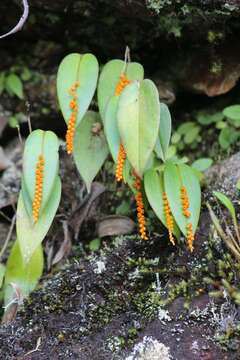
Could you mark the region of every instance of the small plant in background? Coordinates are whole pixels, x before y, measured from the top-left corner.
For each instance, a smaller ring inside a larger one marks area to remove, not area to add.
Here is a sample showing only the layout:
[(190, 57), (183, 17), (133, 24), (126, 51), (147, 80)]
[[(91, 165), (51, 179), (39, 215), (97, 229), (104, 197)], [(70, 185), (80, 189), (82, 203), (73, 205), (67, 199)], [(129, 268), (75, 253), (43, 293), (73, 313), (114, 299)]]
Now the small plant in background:
[(110, 151), (116, 167), (116, 182), (123, 181), (129, 185), (135, 196), (140, 237), (146, 240), (148, 237), (146, 225), (144, 205), (146, 195), (150, 205), (163, 224), (167, 227), (170, 241), (175, 244), (174, 235), (178, 238), (181, 232), (186, 237), (189, 250), (193, 250), (194, 234), (198, 224), (201, 201), (200, 187), (196, 169), (184, 164), (184, 161), (170, 154), (169, 145), (171, 134), (171, 117), (166, 105), (160, 104), (158, 92), (154, 83), (148, 79), (144, 79), (144, 71), (141, 64), (130, 62), (128, 50), (125, 61), (119, 60), (111, 60), (103, 68), (99, 78), (97, 94), (99, 114), (87, 110), (93, 97), (97, 83), (98, 71), (98, 65), (94, 56), (90, 54), (83, 55), (77, 54), (71, 54), (64, 58), (59, 67), (57, 79), (57, 89), (60, 106), (68, 128), (66, 138), (68, 153), (72, 153), (78, 169), (89, 191), (93, 180), (102, 166)]
[(226, 217), (222, 216), (221, 217), (222, 220), (219, 219), (210, 204), (207, 204), (211, 218), (213, 224), (218, 234), (232, 253), (237, 260), (240, 261), (240, 236), (239, 227), (237, 221), (236, 211), (234, 206), (231, 200), (225, 194), (216, 191), (212, 193), (217, 199), (229, 212), (231, 219), (231, 225), (229, 225)]
[(228, 150), (230, 147), (238, 142), (240, 138), (240, 105), (231, 105), (218, 112), (204, 111), (199, 112), (195, 114), (196, 121), (187, 121), (179, 125), (174, 132), (171, 139), (171, 150), (173, 154), (180, 152), (186, 149), (195, 150), (202, 144), (204, 137), (213, 138), (213, 140), (218, 133), (218, 143), (222, 150)]
[(32, 75), (30, 71), (27, 67), (17, 66), (13, 66), (10, 70), (5, 72), (5, 71), (0, 73), (0, 95), (5, 92), (6, 92), (11, 96), (15, 96), (22, 100), (24, 98), (23, 83), (24, 82), (30, 80)]

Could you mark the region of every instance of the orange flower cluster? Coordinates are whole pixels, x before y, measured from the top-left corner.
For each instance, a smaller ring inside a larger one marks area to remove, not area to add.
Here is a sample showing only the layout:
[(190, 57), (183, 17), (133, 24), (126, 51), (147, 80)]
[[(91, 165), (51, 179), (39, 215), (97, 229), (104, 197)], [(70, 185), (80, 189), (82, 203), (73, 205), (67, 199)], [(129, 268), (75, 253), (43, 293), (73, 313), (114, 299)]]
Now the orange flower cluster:
[(191, 223), (189, 223), (186, 225), (187, 231), (187, 243), (189, 251), (192, 252), (193, 250), (193, 240), (194, 242), (193, 228)]
[(169, 235), (169, 239), (172, 244), (175, 245), (175, 243), (173, 235), (173, 219), (169, 203), (166, 192), (163, 192), (163, 197), (164, 211), (166, 222), (167, 227)]
[(135, 198), (137, 206), (137, 213), (139, 228), (139, 232), (140, 236), (143, 240), (147, 240), (148, 238), (146, 234), (146, 223), (144, 214), (144, 210), (143, 199), (141, 189), (141, 180), (136, 174), (135, 176), (134, 187), (136, 190)]
[(70, 88), (69, 93), (72, 98), (69, 104), (70, 110), (71, 110), (71, 114), (68, 121), (68, 127), (66, 135), (66, 137), (67, 153), (70, 154), (73, 152), (73, 143), (75, 128), (78, 110), (77, 99), (77, 89), (80, 85), (79, 81), (76, 81), (72, 87)]
[[(189, 200), (186, 188), (185, 186), (181, 186), (181, 198), (183, 215), (187, 218), (190, 218), (191, 214), (191, 213), (189, 210)], [(188, 223), (186, 226), (187, 234), (187, 239), (186, 237), (188, 247), (191, 253), (193, 250), (193, 243), (194, 239), (192, 223)]]
[(126, 74), (121, 74), (120, 77), (120, 79), (116, 87), (115, 91), (115, 95), (119, 96), (123, 90), (130, 82), (125, 75)]
[(117, 163), (115, 175), (116, 181), (120, 182), (123, 178), (123, 170), (124, 162), (126, 158), (126, 153), (124, 149), (123, 144), (120, 144), (119, 150)]
[(42, 198), (43, 185), (44, 167), (44, 159), (42, 155), (41, 154), (38, 158), (38, 160), (36, 166), (36, 171), (35, 190), (34, 199), (33, 203), (32, 208), (33, 219), (35, 223), (38, 221)]
[[(124, 148), (122, 144), (120, 144), (119, 150), (117, 163), (115, 176), (117, 181), (119, 182), (120, 181), (123, 179), (123, 170), (124, 162), (126, 158), (126, 153)], [(115, 90), (115, 95), (119, 96), (123, 90), (130, 82), (125, 75), (126, 74), (122, 74), (121, 73), (120, 78)]]
[(183, 215), (187, 218), (188, 218), (192, 215), (191, 214), (189, 210), (189, 200), (186, 188), (185, 186), (181, 186), (181, 197), (182, 207)]

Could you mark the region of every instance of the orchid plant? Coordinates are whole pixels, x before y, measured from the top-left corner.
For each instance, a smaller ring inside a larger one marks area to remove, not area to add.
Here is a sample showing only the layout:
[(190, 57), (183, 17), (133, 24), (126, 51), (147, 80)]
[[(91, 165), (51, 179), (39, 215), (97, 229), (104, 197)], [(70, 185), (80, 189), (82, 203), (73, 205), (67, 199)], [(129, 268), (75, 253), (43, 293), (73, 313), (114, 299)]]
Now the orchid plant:
[[(93, 180), (110, 154), (115, 164), (116, 183), (123, 182), (131, 188), (135, 198), (140, 239), (147, 240), (150, 236), (147, 226), (145, 205), (146, 199), (160, 221), (167, 229), (170, 241), (174, 246), (181, 233), (185, 236), (188, 249), (192, 252), (194, 245), (194, 235), (198, 224), (201, 202), (201, 192), (197, 171), (180, 159), (169, 156), (169, 146), (171, 135), (171, 117), (167, 106), (160, 102), (157, 88), (152, 80), (144, 78), (144, 70), (141, 64), (130, 61), (129, 56), (122, 60), (111, 60), (103, 68), (100, 75), (98, 61), (94, 55), (73, 53), (65, 57), (59, 67), (57, 77), (57, 91), (60, 108), (67, 126), (66, 137), (66, 149), (68, 154), (73, 157), (79, 172), (89, 192)], [(0, 265), (0, 285), (3, 285), (5, 302), (6, 307), (16, 300), (16, 291), (25, 296), (35, 287), (43, 271), (43, 256), (42, 243), (54, 219), (61, 198), (61, 182), (58, 175), (59, 161), (58, 149), (59, 143), (57, 136), (51, 131), (34, 130), (27, 138), (23, 157), (23, 171), (16, 217), (17, 240), (12, 248), (6, 267)], [(97, 88), (98, 112), (88, 110)]]

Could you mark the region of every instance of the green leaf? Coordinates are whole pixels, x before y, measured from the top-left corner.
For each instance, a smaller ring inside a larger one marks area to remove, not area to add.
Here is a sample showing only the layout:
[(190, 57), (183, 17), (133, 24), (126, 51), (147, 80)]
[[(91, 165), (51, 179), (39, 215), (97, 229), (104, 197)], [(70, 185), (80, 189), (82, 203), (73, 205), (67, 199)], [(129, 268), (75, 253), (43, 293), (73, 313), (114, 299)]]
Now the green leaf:
[(129, 159), (125, 159), (123, 170), (123, 177), (124, 183), (128, 183), (133, 181), (132, 180), (131, 165), (128, 160)]
[(118, 126), (117, 121), (117, 113), (119, 97), (117, 96), (113, 96), (109, 101), (106, 108), (105, 116), (104, 129), (109, 148), (110, 151), (114, 161), (117, 162), (118, 155), (120, 144), (120, 138)]
[(215, 127), (220, 130), (227, 127), (228, 125), (229, 124), (225, 121), (219, 121), (216, 125)]
[(181, 136), (178, 132), (174, 132), (171, 139), (172, 144), (176, 144), (181, 140)]
[(4, 265), (0, 263), (0, 289), (1, 289), (3, 282), (4, 277), (6, 269), (6, 267)]
[(8, 121), (9, 126), (12, 128), (16, 128), (19, 124), (18, 120), (16, 116), (11, 116)]
[[(193, 229), (194, 233), (198, 224), (200, 212), (201, 200), (201, 193), (199, 181), (193, 169), (189, 166), (185, 164), (180, 164), (176, 165), (169, 161), (166, 165), (164, 172), (164, 182), (167, 195), (173, 215), (182, 233), (186, 236), (186, 227), (187, 223), (192, 223)], [(190, 205), (189, 210), (191, 214), (190, 218), (186, 219), (182, 212), (181, 193), (181, 186), (185, 186), (187, 191), (188, 196)]]
[(237, 223), (236, 212), (234, 206), (232, 202), (226, 195), (222, 193), (217, 191), (213, 191), (214, 196), (228, 209), (230, 213), (234, 223), (235, 224)]
[(15, 74), (11, 73), (6, 79), (6, 83), (7, 87), (11, 90), (11, 92), (21, 99), (25, 98), (24, 97), (23, 92), (23, 87), (22, 82), (20, 78), (20, 77)]
[(195, 126), (193, 127), (187, 131), (184, 137), (184, 141), (186, 144), (190, 144), (194, 142), (197, 138), (200, 131), (200, 128), (197, 126)]
[(20, 242), (16, 241), (13, 246), (9, 257), (7, 262), (4, 286), (5, 288), (4, 294), (5, 302), (6, 307), (16, 296), (15, 292), (11, 284), (14, 284), (20, 291), (22, 297), (26, 297), (36, 286), (42, 274), (44, 261), (43, 260), (43, 252), (41, 244), (37, 246), (28, 263), (26, 263), (22, 257), (20, 249), (19, 243)]
[(26, 264), (30, 261), (33, 254), (42, 241), (46, 235), (51, 225), (54, 218), (60, 201), (61, 193), (61, 184), (60, 179), (61, 178), (57, 177), (54, 185), (52, 193), (47, 204), (43, 210), (37, 222), (33, 223), (32, 219), (29, 216), (24, 203), (22, 190), (20, 193), (18, 201), (17, 212), (17, 224), (16, 222), (17, 235), (24, 263)]
[(120, 137), (127, 155), (127, 157), (132, 166), (139, 176), (142, 176), (155, 145), (157, 138), (159, 129), (160, 117), (160, 105), (158, 91), (154, 83), (150, 80), (146, 79), (141, 82), (136, 81), (125, 88), (120, 96), (118, 110), (117, 114)]
[(232, 129), (228, 127), (222, 129), (219, 135), (219, 143), (222, 148), (226, 150), (229, 146), (233, 143), (235, 135), (233, 137), (235, 130)]
[(27, 81), (31, 79), (32, 75), (32, 74), (28, 67), (24, 67), (22, 72), (21, 74), (21, 78), (23, 81)]
[[(106, 106), (113, 95), (114, 95), (116, 87), (119, 81), (120, 76), (123, 71), (125, 67), (125, 62), (121, 60), (111, 60), (104, 66), (99, 78), (98, 91), (98, 104), (101, 117), (105, 122), (105, 114)], [(126, 65), (126, 76), (130, 81), (137, 80), (142, 80), (144, 76), (144, 70), (141, 64), (133, 62)]]
[(92, 130), (94, 125), (98, 122), (100, 126), (100, 118), (98, 114), (92, 111), (87, 112), (82, 121), (76, 130), (74, 145), (74, 150), (73, 154), (75, 162), (79, 172), (86, 184), (89, 193), (90, 192), (91, 184), (93, 180), (102, 166), (108, 155), (108, 148), (106, 140), (103, 131), (101, 130), (96, 135)]
[[(146, 195), (150, 205), (153, 210), (165, 227), (167, 227), (166, 222), (164, 210), (163, 197), (163, 192), (165, 191), (164, 186), (163, 177), (163, 173), (157, 171), (153, 169), (149, 169), (144, 175), (144, 186)], [(174, 228), (173, 232), (177, 239), (180, 235), (180, 231), (175, 221), (174, 222)]]
[(65, 57), (62, 61), (59, 67), (57, 77), (57, 93), (61, 111), (66, 122), (68, 125), (68, 121), (71, 114), (71, 110), (69, 106), (72, 97), (70, 96), (69, 91), (72, 86), (76, 81), (80, 81), (80, 85), (77, 90), (77, 101), (79, 108), (77, 115), (76, 125), (78, 126), (89, 106), (93, 97), (96, 88), (99, 68), (97, 60), (95, 56), (91, 54), (86, 54), (82, 55), (77, 53), (73, 53)]
[(101, 240), (100, 238), (96, 238), (96, 239), (91, 240), (89, 244), (89, 249), (92, 251), (98, 251), (100, 248), (101, 244)]
[(223, 120), (224, 116), (222, 112), (219, 112), (212, 114), (207, 113), (203, 112), (199, 112), (196, 117), (198, 122), (202, 125), (210, 125), (210, 124), (219, 122)]
[(240, 121), (240, 105), (234, 105), (226, 107), (223, 111), (224, 116), (227, 117), (232, 120)]
[(177, 131), (180, 135), (184, 135), (193, 128), (197, 127), (196, 126), (196, 123), (194, 122), (186, 122), (182, 124), (178, 127)]
[(192, 167), (199, 171), (201, 171), (201, 172), (206, 170), (212, 165), (213, 161), (211, 158), (201, 158), (193, 162)]
[[(43, 154), (44, 160), (43, 192), (40, 212), (40, 216), (44, 209), (53, 191), (59, 167), (59, 154), (58, 156), (59, 141), (57, 137), (53, 132), (50, 131), (34, 130), (28, 137), (25, 144), (23, 159), (23, 177), (26, 189), (25, 189), (28, 193), (31, 202), (33, 202), (35, 192), (36, 170), (36, 166), (38, 159), (39, 155)], [(24, 200), (25, 203), (25, 194), (23, 194)]]
[(177, 151), (176, 146), (172, 145), (170, 146), (169, 147), (167, 151), (166, 158), (166, 159), (170, 159), (174, 157), (175, 156)]
[(171, 135), (171, 116), (168, 107), (164, 103), (160, 103), (160, 118), (159, 135), (155, 148), (155, 150), (158, 156), (164, 161), (165, 161), (170, 141)]

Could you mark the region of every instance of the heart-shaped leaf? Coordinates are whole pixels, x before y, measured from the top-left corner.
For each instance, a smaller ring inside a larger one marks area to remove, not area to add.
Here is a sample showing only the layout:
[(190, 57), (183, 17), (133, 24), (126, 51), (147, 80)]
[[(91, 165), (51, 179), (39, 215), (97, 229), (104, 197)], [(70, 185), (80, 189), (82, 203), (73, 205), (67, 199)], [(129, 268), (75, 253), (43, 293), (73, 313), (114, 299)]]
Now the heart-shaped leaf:
[[(74, 150), (73, 154), (75, 162), (79, 172), (86, 184), (89, 193), (90, 192), (91, 184), (93, 180), (102, 166), (108, 155), (108, 148), (104, 133), (101, 128), (100, 118), (98, 114), (92, 111), (88, 111), (85, 115), (77, 129), (76, 129), (74, 145)], [(93, 127), (97, 127), (99, 129), (96, 133)]]
[(23, 198), (22, 192), (20, 192), (17, 209), (17, 223), (16, 221), (17, 236), (19, 243), (24, 263), (26, 264), (30, 261), (33, 254), (42, 241), (46, 235), (51, 225), (57, 210), (60, 201), (61, 193), (61, 184), (60, 179), (58, 176), (55, 181), (52, 193), (47, 204), (43, 210), (37, 222), (35, 224), (29, 216), (27, 212)]
[(44, 159), (44, 165), (43, 188), (42, 198), (40, 212), (40, 216), (49, 200), (51, 194), (52, 194), (54, 186), (58, 172), (59, 166), (59, 157), (58, 153), (59, 143), (57, 136), (52, 132), (50, 131), (34, 130), (28, 137), (25, 144), (23, 160), (23, 180), (25, 187), (23, 193), (23, 199), (27, 209), (29, 212), (29, 204), (27, 204), (28, 201), (25, 195), (26, 191), (32, 204), (34, 197), (35, 193), (36, 171), (36, 167), (38, 160), (39, 156), (42, 155)]
[(160, 116), (161, 122), (160, 120), (159, 135), (156, 143), (155, 150), (158, 156), (159, 157), (164, 161), (165, 161), (170, 141), (171, 135), (171, 125), (172, 127), (171, 116), (168, 107), (163, 103), (161, 103), (160, 108)]
[(159, 129), (160, 117), (160, 105), (158, 91), (154, 83), (150, 80), (147, 79), (140, 82), (136, 81), (126, 87), (120, 96), (117, 114), (118, 126), (121, 140), (123, 144), (129, 161), (134, 169), (140, 177), (142, 176), (155, 145), (157, 138)]
[(128, 80), (132, 81), (135, 80), (142, 80), (144, 76), (144, 70), (141, 64), (134, 62), (126, 64), (121, 60), (111, 60), (104, 66), (99, 78), (98, 91), (98, 104), (101, 117), (105, 122), (105, 114), (106, 106), (111, 97), (114, 95), (116, 87), (119, 81), (120, 77), (125, 68), (126, 72), (125, 73)]
[[(171, 210), (174, 217), (182, 233), (186, 236), (186, 225), (191, 222), (193, 227), (193, 232), (195, 232), (198, 224), (200, 212), (201, 200), (201, 194), (199, 181), (193, 169), (189, 166), (185, 164), (180, 164), (176, 165), (171, 162), (167, 162), (165, 167), (164, 174), (164, 183)], [(181, 199), (181, 188), (183, 185), (186, 188), (189, 200), (189, 210), (191, 215), (188, 219), (183, 215)]]
[(99, 69), (98, 62), (95, 56), (91, 54), (86, 54), (82, 55), (77, 53), (73, 53), (65, 57), (62, 61), (59, 67), (57, 77), (57, 90), (58, 98), (61, 110), (64, 118), (67, 124), (71, 114), (71, 110), (69, 104), (71, 100), (71, 96), (69, 93), (70, 89), (78, 80), (80, 84), (77, 90), (77, 96), (78, 110), (76, 124), (77, 127), (86, 112), (90, 104), (96, 89), (98, 74)]
[[(144, 175), (144, 186), (147, 198), (154, 212), (164, 225), (166, 227), (167, 227), (163, 201), (163, 192), (165, 191), (164, 187), (163, 174), (162, 170), (161, 173), (154, 169), (149, 169)], [(173, 231), (174, 235), (178, 238), (180, 235), (180, 231), (175, 221), (174, 222), (174, 227)]]
[(20, 248), (19, 241), (16, 241), (13, 246), (7, 262), (6, 269), (4, 287), (5, 287), (4, 296), (5, 307), (16, 297), (14, 293), (14, 289), (11, 284), (14, 284), (17, 289), (19, 289), (21, 297), (26, 297), (36, 286), (40, 277), (41, 277), (44, 263), (42, 246), (38, 245), (31, 257), (28, 263), (25, 263), (22, 257)]

